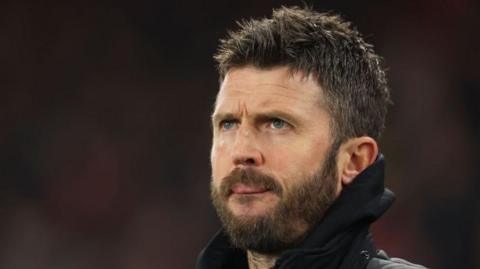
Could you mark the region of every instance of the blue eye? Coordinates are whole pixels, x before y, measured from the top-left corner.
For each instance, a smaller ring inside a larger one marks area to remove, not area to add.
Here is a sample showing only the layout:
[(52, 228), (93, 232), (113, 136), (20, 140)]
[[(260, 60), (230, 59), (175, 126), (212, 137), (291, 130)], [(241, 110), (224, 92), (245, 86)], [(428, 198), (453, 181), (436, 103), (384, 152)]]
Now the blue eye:
[(236, 122), (232, 121), (225, 120), (227, 121), (222, 121), (220, 124), (220, 128), (223, 130), (230, 130), (234, 128), (236, 124)]
[(273, 119), (271, 122), (271, 127), (275, 129), (281, 129), (286, 127), (287, 123), (284, 121), (280, 119)]

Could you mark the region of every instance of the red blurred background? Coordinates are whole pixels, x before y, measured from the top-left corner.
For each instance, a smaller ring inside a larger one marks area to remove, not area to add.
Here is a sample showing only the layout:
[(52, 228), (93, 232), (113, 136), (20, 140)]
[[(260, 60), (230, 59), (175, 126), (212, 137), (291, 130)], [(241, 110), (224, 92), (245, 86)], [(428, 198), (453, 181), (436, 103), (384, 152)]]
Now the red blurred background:
[[(220, 38), (241, 18), (270, 16), (272, 7), (302, 3), (295, 1), (168, 1), (138, 0), (134, 2), (108, 1), (62, 1), (4, 0), (0, 3), (0, 268), (116, 268), (120, 269), (193, 268), (196, 256), (219, 225), (208, 198), (210, 129), (209, 117), (217, 88), (217, 76), (212, 58)], [(395, 104), (388, 117), (387, 130), (380, 145), (388, 164), (386, 184), (398, 195), (393, 207), (374, 227), (376, 244), (393, 254), (435, 268), (480, 268), (480, 206), (480, 170), (477, 153), (480, 149), (480, 68), (480, 4), (474, 0), (368, 1), (307, 1), (319, 10), (337, 12), (352, 21), (385, 59)]]

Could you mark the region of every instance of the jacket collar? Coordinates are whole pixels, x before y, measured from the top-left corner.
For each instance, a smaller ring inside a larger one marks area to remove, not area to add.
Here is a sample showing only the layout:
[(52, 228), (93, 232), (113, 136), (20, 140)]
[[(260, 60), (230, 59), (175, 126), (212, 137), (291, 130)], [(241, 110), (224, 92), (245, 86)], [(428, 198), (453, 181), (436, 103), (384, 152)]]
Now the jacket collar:
[(341, 194), (335, 201), (327, 211), (324, 217), (316, 226), (309, 236), (305, 239), (299, 248), (306, 249), (321, 246), (327, 242), (336, 235), (348, 229), (353, 225), (363, 223), (370, 224), (380, 217), (391, 205), (395, 198), (394, 193), (384, 187), (384, 181), (385, 161), (383, 155), (380, 153), (375, 162), (364, 170), (355, 178), (351, 184), (344, 188)]

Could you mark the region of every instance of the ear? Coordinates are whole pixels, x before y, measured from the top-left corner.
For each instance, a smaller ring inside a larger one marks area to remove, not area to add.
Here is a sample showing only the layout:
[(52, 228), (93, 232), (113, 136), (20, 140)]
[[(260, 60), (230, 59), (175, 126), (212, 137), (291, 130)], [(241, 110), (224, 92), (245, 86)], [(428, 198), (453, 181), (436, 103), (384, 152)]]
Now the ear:
[(360, 173), (374, 162), (378, 154), (378, 146), (376, 142), (372, 137), (364, 136), (350, 139), (345, 142), (340, 146), (338, 158), (338, 170), (340, 178), (341, 184), (343, 186), (349, 185), (354, 179)]

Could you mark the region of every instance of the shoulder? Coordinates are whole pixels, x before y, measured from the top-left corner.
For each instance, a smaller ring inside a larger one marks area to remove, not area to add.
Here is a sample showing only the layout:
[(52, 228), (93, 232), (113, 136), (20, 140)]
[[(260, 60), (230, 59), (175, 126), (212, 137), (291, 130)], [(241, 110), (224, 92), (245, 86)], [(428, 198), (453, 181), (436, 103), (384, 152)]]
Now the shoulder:
[(383, 251), (379, 251), (375, 257), (371, 259), (366, 268), (367, 269), (426, 269), (428, 268), (421, 265), (420, 265), (412, 263), (403, 259), (398, 258), (390, 257)]

